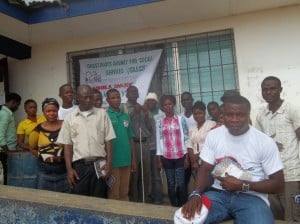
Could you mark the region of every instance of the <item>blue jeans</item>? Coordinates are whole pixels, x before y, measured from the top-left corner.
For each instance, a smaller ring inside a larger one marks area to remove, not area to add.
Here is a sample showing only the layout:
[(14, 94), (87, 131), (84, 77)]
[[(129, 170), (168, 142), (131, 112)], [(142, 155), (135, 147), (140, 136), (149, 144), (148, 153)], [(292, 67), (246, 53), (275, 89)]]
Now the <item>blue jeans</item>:
[(161, 178), (157, 165), (157, 161), (156, 150), (150, 150), (151, 156), (151, 187), (151, 197), (153, 202), (156, 203), (162, 203), (163, 199), (162, 188), (162, 182)]
[(184, 158), (185, 157), (178, 159), (167, 159), (163, 157), (162, 156), (162, 160), (163, 166), (165, 170), (167, 180), (168, 188), (168, 194), (171, 205), (174, 206), (179, 207), (183, 205), (187, 200), (187, 196), (185, 180)]
[(69, 193), (70, 191), (69, 186), (67, 181), (67, 177), (65, 163), (45, 163), (38, 160), (37, 163), (38, 170), (37, 175), (37, 189), (41, 189), (46, 190), (61, 192)]
[(262, 199), (257, 196), (251, 195), (246, 193), (238, 192), (240, 193), (220, 190), (208, 190), (204, 195), (208, 196), (212, 202), (210, 210), (205, 223), (207, 224), (216, 223), (230, 219), (234, 219), (236, 224), (257, 224), (261, 223), (266, 224), (270, 224), (274, 223), (274, 219), (271, 211), (268, 205)]

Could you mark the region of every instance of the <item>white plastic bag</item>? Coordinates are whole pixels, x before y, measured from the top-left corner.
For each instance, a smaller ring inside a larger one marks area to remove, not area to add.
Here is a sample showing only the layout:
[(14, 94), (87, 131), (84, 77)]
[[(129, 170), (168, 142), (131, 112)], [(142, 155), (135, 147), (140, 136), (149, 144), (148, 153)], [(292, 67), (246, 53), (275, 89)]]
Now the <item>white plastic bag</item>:
[(174, 223), (177, 224), (203, 224), (205, 221), (207, 217), (209, 210), (211, 206), (211, 202), (209, 198), (205, 196), (201, 196), (202, 206), (200, 213), (200, 214), (196, 212), (194, 218), (191, 220), (187, 220), (187, 219), (183, 217), (181, 210), (182, 208), (177, 209), (174, 216)]

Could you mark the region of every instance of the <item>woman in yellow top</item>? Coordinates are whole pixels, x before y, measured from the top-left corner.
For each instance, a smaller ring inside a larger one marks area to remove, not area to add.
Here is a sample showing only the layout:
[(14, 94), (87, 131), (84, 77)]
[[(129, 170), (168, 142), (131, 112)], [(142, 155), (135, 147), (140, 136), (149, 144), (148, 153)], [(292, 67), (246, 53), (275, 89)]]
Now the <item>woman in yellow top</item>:
[(63, 120), (58, 120), (58, 113), (59, 105), (55, 98), (46, 98), (42, 104), (42, 108), (46, 121), (38, 125), (31, 133), (29, 137), (29, 145), (35, 150), (37, 150), (38, 159), (37, 160), (37, 165), (38, 169), (37, 174), (37, 188), (47, 190), (62, 192), (69, 192), (69, 187), (67, 181), (67, 177), (65, 164), (63, 150), (63, 145), (56, 142), (58, 135), (62, 125)]
[(36, 101), (32, 99), (29, 99), (25, 101), (24, 105), (24, 109), (27, 115), (27, 117), (18, 124), (17, 130), (17, 134), (18, 146), (23, 149), (29, 151), (33, 153), (32, 149), (29, 145), (28, 142), (28, 138), (30, 134), (37, 125), (45, 121), (47, 119), (43, 116), (39, 115), (37, 115), (37, 105)]

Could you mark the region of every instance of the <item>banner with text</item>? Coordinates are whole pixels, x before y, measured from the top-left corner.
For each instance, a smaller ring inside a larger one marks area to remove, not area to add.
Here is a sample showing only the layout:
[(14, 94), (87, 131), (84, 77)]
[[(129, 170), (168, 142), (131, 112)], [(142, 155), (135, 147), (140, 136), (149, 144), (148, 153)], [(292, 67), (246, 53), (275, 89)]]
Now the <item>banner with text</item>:
[(106, 100), (106, 93), (109, 89), (114, 88), (118, 89), (120, 91), (122, 102), (127, 102), (126, 94), (126, 90), (131, 84), (137, 87), (139, 91), (139, 97), (138, 102), (143, 104), (159, 60), (162, 52), (162, 49), (157, 50), (128, 54), (99, 58), (83, 59), (79, 61), (80, 65), (80, 84), (87, 84), (101, 91), (103, 95), (103, 107), (108, 107)]

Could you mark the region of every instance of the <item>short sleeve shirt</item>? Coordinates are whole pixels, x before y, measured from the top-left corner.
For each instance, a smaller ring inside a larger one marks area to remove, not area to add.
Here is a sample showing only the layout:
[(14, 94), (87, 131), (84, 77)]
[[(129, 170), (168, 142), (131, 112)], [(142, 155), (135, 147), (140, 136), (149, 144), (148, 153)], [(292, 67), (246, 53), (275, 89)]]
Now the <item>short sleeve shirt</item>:
[(116, 138), (112, 140), (112, 168), (128, 166), (131, 164), (131, 149), (130, 138), (133, 138), (134, 136), (132, 128), (132, 125), (128, 114), (126, 114), (122, 111), (118, 112), (115, 111), (110, 108), (107, 109), (107, 114), (108, 114), (112, 123), (116, 136)]
[[(275, 173), (283, 169), (283, 167), (277, 147), (274, 141), (269, 137), (251, 126), (247, 132), (239, 136), (232, 136), (224, 125), (209, 132), (206, 139), (204, 147), (200, 154), (200, 158), (204, 161), (210, 164), (215, 165), (224, 158), (230, 157), (239, 164), (242, 169), (250, 173), (251, 181), (256, 182), (264, 180), (270, 175)], [(268, 205), (267, 194), (250, 191), (248, 193), (256, 195), (262, 198)], [(215, 179), (213, 187), (222, 190), (219, 180)]]
[(64, 120), (65, 117), (72, 112), (78, 108), (78, 106), (76, 105), (74, 105), (70, 108), (68, 108), (66, 109), (61, 106), (60, 107), (58, 113), (58, 119), (60, 120)]
[(115, 133), (109, 117), (104, 109), (100, 108), (93, 108), (87, 116), (80, 112), (79, 108), (78, 108), (70, 114), (66, 116), (57, 140), (58, 143), (73, 145), (73, 161), (88, 157), (106, 157), (105, 143), (115, 138)]
[(204, 145), (205, 140), (208, 133), (216, 124), (214, 121), (206, 120), (202, 126), (198, 129), (197, 125), (192, 126), (189, 130), (189, 137), (187, 147), (193, 149), (194, 154), (195, 154), (199, 153), (202, 149)]
[(46, 119), (44, 116), (38, 115), (36, 119), (38, 120), (35, 122), (27, 118), (26, 118), (19, 123), (17, 129), (17, 134), (22, 135), (26, 135), (24, 136), (28, 137), (35, 127), (39, 124), (47, 120)]
[(294, 106), (287, 102), (283, 101), (281, 107), (274, 113), (268, 109), (268, 106), (261, 109), (257, 116), (256, 120), (255, 127), (269, 136), (272, 136), (275, 141), (283, 144), (283, 148), (280, 154), (282, 161), (284, 165), (284, 174), (286, 182), (291, 181), (300, 181), (300, 170), (299, 147), (299, 142), (296, 135), (295, 131), (300, 127), (300, 111), (295, 108)]

